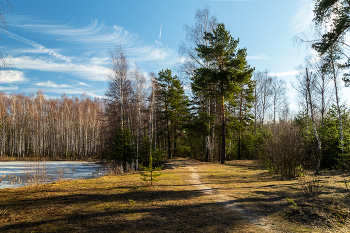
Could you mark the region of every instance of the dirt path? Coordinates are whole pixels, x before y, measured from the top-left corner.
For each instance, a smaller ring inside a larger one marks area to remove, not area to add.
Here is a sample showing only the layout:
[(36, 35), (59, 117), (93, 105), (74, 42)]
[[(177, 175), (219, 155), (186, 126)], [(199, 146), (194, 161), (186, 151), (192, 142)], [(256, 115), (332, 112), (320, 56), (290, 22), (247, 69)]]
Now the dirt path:
[(165, 168), (172, 169), (179, 167), (187, 167), (191, 173), (191, 178), (190, 182), (199, 190), (205, 194), (212, 195), (217, 200), (217, 204), (221, 204), (228, 208), (238, 212), (242, 214), (244, 220), (251, 222), (254, 225), (261, 228), (267, 232), (284, 232), (286, 231), (279, 230), (272, 224), (270, 224), (266, 218), (253, 211), (245, 209), (241, 206), (235, 203), (235, 199), (232, 198), (225, 195), (221, 194), (219, 190), (215, 190), (208, 186), (202, 183), (200, 179), (200, 176), (197, 171), (197, 167), (201, 163), (194, 160), (184, 160), (181, 159), (177, 160), (172, 160), (168, 162), (165, 166)]

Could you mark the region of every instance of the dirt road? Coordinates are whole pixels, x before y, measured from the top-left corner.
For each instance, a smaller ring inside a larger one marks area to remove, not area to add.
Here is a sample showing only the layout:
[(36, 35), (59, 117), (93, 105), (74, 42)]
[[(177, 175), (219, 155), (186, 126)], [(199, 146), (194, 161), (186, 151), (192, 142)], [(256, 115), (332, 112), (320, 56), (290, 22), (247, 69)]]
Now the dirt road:
[(243, 218), (261, 229), (262, 232), (285, 232), (273, 224), (269, 223), (268, 219), (266, 217), (262, 216), (256, 212), (247, 209), (242, 206), (237, 204), (234, 198), (225, 195), (220, 193), (220, 190), (214, 189), (210, 186), (202, 182), (198, 171), (197, 167), (202, 165), (204, 163), (191, 159), (184, 159), (178, 158), (180, 159), (171, 159), (165, 164), (164, 169), (173, 169), (181, 167), (186, 167), (191, 174), (191, 178), (189, 181), (199, 190), (204, 194), (211, 195), (217, 200), (217, 204), (224, 205), (224, 207), (232, 210), (241, 213)]

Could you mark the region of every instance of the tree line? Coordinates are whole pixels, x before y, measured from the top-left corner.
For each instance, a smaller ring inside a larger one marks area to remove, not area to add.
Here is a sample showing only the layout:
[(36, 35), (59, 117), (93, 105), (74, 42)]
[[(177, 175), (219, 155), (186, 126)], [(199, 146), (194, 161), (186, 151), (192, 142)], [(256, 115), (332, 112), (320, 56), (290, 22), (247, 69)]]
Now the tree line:
[(130, 69), (126, 54), (122, 47), (118, 47), (110, 53), (111, 57), (111, 71), (104, 115), (107, 123), (108, 146), (105, 152), (109, 159), (115, 161), (126, 169), (127, 164), (135, 164), (140, 163), (148, 165), (154, 161), (166, 156), (170, 158), (177, 156), (189, 156), (207, 161), (218, 161), (224, 164), (227, 159), (258, 158), (263, 146), (263, 136), (268, 114), (273, 113), (273, 124), (275, 129), (282, 116), (287, 119), (289, 115), (288, 104), (285, 99), (285, 83), (276, 77), (271, 76), (267, 70), (259, 72), (254, 70), (246, 61), (247, 52), (246, 48), (239, 48), (239, 39), (233, 38), (223, 24), (218, 24), (216, 18), (211, 16), (208, 8), (197, 10), (195, 26), (186, 26), (187, 40), (180, 45), (180, 53), (188, 59), (178, 67), (178, 75), (174, 75), (170, 69), (162, 70), (157, 74), (151, 73), (149, 83), (145, 82), (145, 78), (137, 68)]
[(81, 98), (69, 98), (63, 95), (61, 99), (46, 99), (40, 90), (36, 95), (25, 96), (20, 94), (7, 95), (0, 92), (0, 123), (1, 127), (0, 136), (0, 156), (28, 157), (36, 155), (60, 159), (67, 159), (71, 157), (88, 157), (95, 156), (100, 152), (102, 143), (102, 123), (99, 119), (99, 116), (103, 110), (103, 101), (97, 99), (93, 100), (84, 96)]
[[(110, 52), (110, 73), (108, 81), (108, 89), (104, 100), (91, 100), (85, 96), (80, 99), (63, 97), (55, 100), (47, 100), (40, 91), (34, 96), (27, 97), (20, 95), (1, 95), (1, 155), (16, 156), (45, 155), (45, 156), (67, 158), (74, 156), (83, 158), (97, 156), (113, 162), (125, 171), (132, 167), (156, 165), (164, 157), (188, 156), (206, 161), (216, 161), (224, 164), (226, 160), (237, 159), (258, 159), (266, 165), (270, 172), (288, 176), (294, 176), (303, 168), (314, 168), (318, 173), (321, 168), (343, 168), (349, 165), (349, 109), (340, 105), (339, 88), (339, 78), (348, 66), (340, 63), (344, 50), (340, 49), (341, 41), (332, 47), (324, 35), (321, 41), (314, 42), (313, 46), (320, 54), (314, 59), (308, 59), (299, 69), (298, 81), (293, 86), (299, 96), (300, 112), (292, 113), (286, 96), (287, 84), (281, 79), (271, 75), (268, 70), (257, 71), (247, 63), (247, 48), (239, 48), (239, 39), (232, 37), (230, 32), (210, 14), (209, 8), (196, 11), (194, 26), (185, 25), (186, 39), (180, 46), (179, 53), (187, 59), (177, 67), (176, 72), (166, 69), (145, 76), (136, 65), (130, 64), (125, 51), (120, 45)], [(320, 2), (315, 7), (325, 7)]]

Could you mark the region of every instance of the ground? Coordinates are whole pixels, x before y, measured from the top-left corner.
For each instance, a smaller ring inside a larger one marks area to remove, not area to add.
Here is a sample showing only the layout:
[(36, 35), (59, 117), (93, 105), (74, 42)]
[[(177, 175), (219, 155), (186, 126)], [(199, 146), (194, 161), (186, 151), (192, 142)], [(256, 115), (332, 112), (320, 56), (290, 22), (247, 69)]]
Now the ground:
[[(173, 159), (168, 160), (159, 179), (152, 187), (140, 179), (140, 174), (109, 175), (97, 179), (85, 180), (63, 181), (49, 184), (12, 189), (4, 189), (0, 191), (0, 232), (343, 232), (348, 232), (348, 199), (344, 184), (334, 179), (335, 175), (325, 174), (323, 178), (332, 177), (334, 183), (332, 187), (324, 182), (323, 193), (316, 198), (302, 198), (301, 192), (303, 185), (298, 179), (284, 179), (271, 175), (254, 161), (240, 161), (228, 162), (224, 165), (200, 162), (190, 159)], [(334, 195), (339, 202), (328, 200), (327, 205), (322, 204), (328, 195)], [(334, 190), (331, 194), (326, 193)]]

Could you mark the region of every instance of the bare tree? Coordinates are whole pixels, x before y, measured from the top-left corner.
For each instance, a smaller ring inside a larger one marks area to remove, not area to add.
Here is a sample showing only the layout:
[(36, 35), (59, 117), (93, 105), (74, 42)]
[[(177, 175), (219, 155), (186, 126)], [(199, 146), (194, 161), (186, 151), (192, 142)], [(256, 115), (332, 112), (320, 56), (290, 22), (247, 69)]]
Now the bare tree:
[(113, 50), (115, 51), (110, 51), (111, 63), (111, 73), (109, 79), (109, 87), (105, 95), (113, 102), (112, 105), (118, 105), (119, 107), (120, 126), (123, 130), (124, 126), (124, 117), (125, 105), (124, 107), (126, 101), (125, 94), (127, 84), (128, 64), (125, 53), (125, 52), (120, 45)]
[(197, 45), (202, 44), (204, 45), (209, 43), (204, 38), (206, 32), (212, 32), (216, 28), (217, 24), (217, 20), (215, 16), (211, 16), (209, 8), (206, 7), (202, 10), (197, 10), (195, 16), (195, 25), (191, 26), (187, 25), (183, 25), (186, 32), (186, 42), (181, 43), (179, 47), (179, 53), (187, 58), (185, 62), (180, 65), (180, 69), (188, 78), (194, 75), (194, 70), (201, 67), (208, 67), (208, 62), (198, 56), (196, 49)]
[[(322, 70), (321, 66), (319, 65), (323, 63), (317, 62), (312, 63), (308, 59), (305, 67), (300, 66), (299, 69), (300, 76), (298, 78), (298, 86), (297, 84), (296, 89), (301, 97), (305, 100), (305, 104), (307, 109), (306, 113), (307, 131), (308, 129), (308, 122), (310, 117), (312, 124), (314, 133), (317, 143), (316, 174), (319, 174), (322, 156), (322, 145), (320, 137), (318, 132), (319, 126), (317, 123), (319, 118), (318, 116), (317, 109), (321, 114), (321, 125), (323, 125), (324, 114), (326, 110), (327, 103), (326, 98), (327, 88), (327, 78)], [(313, 69), (314, 73), (310, 71), (309, 66)]]
[(269, 73), (268, 69), (264, 71), (257, 71), (254, 75), (256, 82), (256, 100), (258, 104), (257, 103), (256, 109), (259, 108), (260, 112), (258, 113), (261, 123), (261, 127), (263, 127), (264, 123), (265, 116), (267, 112), (267, 111), (273, 104), (272, 99), (273, 95), (271, 87), (272, 87), (272, 78), (269, 74)]
[(309, 104), (310, 108), (311, 118), (313, 126), (314, 133), (317, 141), (318, 149), (318, 155), (316, 169), (316, 174), (319, 174), (320, 164), (321, 164), (322, 152), (321, 141), (318, 135), (315, 121), (314, 110), (314, 105), (311, 93), (312, 89), (311, 88), (311, 84), (310, 77), (312, 74), (313, 73), (309, 73), (307, 68), (305, 68), (306, 82), (306, 88), (308, 96)]
[[(132, 72), (132, 77), (133, 75), (135, 85), (133, 85), (134, 87), (134, 93), (136, 93), (135, 97), (136, 103), (136, 124), (135, 122), (136, 130), (136, 152), (138, 156), (139, 154), (139, 150), (142, 139), (143, 127), (142, 121), (143, 115), (143, 107), (144, 109), (146, 95), (145, 90), (145, 86), (146, 80), (144, 76), (140, 71), (136, 64), (135, 63), (135, 67)], [(138, 167), (138, 157), (136, 160), (136, 170)]]
[(34, 95), (27, 96), (13, 94), (8, 96), (2, 93), (0, 95), (0, 110), (2, 129), (0, 132), (0, 150), (1, 156), (15, 156), (19, 157), (38, 156), (42, 156), (54, 158), (58, 153), (63, 158), (68, 159), (74, 156), (78, 156), (81, 158), (89, 156), (94, 156), (98, 153), (97, 146), (101, 144), (101, 122), (98, 118), (103, 109), (102, 101), (95, 99), (94, 101), (84, 96), (80, 99), (75, 97), (71, 98), (64, 96), (60, 99), (47, 99), (41, 91)]
[(273, 129), (275, 133), (276, 118), (276, 114), (280, 111), (283, 106), (283, 105), (287, 100), (286, 101), (285, 91), (286, 93), (285, 83), (283, 80), (279, 79), (276, 76), (272, 78), (271, 85), (272, 104), (273, 110)]
[(319, 111), (321, 115), (321, 124), (323, 127), (324, 118), (328, 108), (332, 100), (332, 98), (333, 92), (331, 91), (330, 82), (332, 80), (332, 76), (328, 74), (323, 70), (325, 63), (326, 62), (322, 59), (318, 60), (318, 61), (314, 59), (308, 59), (306, 62), (308, 67), (313, 73), (311, 81), (311, 84), (315, 94), (316, 95), (315, 106)]

